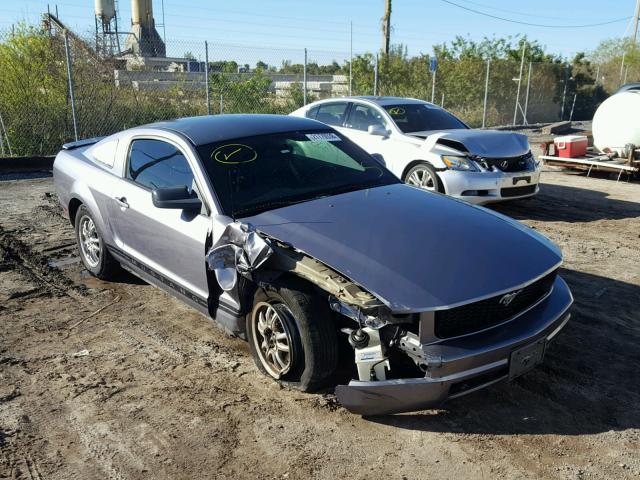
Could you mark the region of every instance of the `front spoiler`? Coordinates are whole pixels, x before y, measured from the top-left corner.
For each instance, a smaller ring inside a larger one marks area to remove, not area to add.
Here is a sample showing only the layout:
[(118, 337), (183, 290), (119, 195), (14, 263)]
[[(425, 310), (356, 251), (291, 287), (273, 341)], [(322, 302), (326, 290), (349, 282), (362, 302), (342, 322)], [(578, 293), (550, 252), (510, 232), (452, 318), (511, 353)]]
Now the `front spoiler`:
[(444, 341), (436, 344), (423, 346), (423, 353), (442, 357), (442, 366), (428, 372), (425, 378), (396, 379), (383, 381), (352, 381), (347, 385), (337, 385), (335, 392), (340, 403), (351, 412), (362, 415), (381, 415), (414, 411), (435, 407), (448, 399), (458, 397), (480, 389), (509, 377), (509, 357), (514, 349), (541, 339), (552, 340), (570, 319), (569, 308), (574, 300), (566, 283), (558, 276), (552, 292), (543, 302), (510, 322), (476, 334)]

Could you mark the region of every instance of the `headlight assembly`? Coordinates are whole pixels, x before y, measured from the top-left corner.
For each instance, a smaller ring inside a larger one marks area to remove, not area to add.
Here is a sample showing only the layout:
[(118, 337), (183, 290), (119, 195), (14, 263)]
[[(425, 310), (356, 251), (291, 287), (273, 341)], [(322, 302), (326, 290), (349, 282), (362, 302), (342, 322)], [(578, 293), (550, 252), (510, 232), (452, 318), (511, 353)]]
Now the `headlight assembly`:
[(458, 156), (450, 156), (446, 155), (441, 157), (443, 161), (448, 168), (452, 170), (463, 171), (476, 171), (480, 171), (472, 160), (466, 157)]

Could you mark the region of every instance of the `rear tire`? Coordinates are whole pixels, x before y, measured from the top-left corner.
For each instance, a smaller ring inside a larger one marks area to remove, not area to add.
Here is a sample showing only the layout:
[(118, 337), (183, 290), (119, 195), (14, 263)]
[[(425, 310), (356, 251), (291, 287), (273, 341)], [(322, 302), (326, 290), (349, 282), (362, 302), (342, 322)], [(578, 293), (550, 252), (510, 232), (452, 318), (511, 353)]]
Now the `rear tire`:
[(441, 182), (434, 168), (426, 162), (421, 162), (416, 164), (408, 170), (403, 179), (404, 182), (410, 185), (426, 190), (444, 193), (444, 190)]
[(93, 275), (102, 280), (108, 280), (114, 277), (119, 269), (119, 264), (108, 251), (104, 242), (103, 237), (90, 211), (83, 204), (77, 210), (74, 223), (77, 242), (81, 259), (86, 269)]
[(308, 392), (317, 390), (331, 383), (338, 361), (338, 339), (327, 301), (315, 292), (311, 286), (297, 279), (292, 279), (286, 285), (267, 290), (259, 289), (255, 294), (252, 312), (246, 318), (247, 335), (251, 352), (255, 362), (261, 372), (285, 385)]

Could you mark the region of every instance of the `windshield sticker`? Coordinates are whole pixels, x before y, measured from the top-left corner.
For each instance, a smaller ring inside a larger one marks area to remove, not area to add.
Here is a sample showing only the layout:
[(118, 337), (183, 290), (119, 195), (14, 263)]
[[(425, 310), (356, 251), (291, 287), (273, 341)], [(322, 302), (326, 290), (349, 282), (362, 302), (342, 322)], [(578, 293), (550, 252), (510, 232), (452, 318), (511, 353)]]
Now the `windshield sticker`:
[(400, 116), (405, 114), (405, 110), (403, 108), (399, 107), (393, 107), (389, 109), (388, 112), (391, 116)]
[(333, 133), (316, 133), (314, 134), (306, 134), (306, 136), (310, 141), (315, 142), (334, 142), (341, 141), (340, 137)]
[(247, 163), (251, 162), (257, 159), (257, 152), (250, 146), (242, 144), (226, 144), (218, 147), (211, 154), (212, 159), (220, 163), (227, 164), (234, 164), (232, 165)]

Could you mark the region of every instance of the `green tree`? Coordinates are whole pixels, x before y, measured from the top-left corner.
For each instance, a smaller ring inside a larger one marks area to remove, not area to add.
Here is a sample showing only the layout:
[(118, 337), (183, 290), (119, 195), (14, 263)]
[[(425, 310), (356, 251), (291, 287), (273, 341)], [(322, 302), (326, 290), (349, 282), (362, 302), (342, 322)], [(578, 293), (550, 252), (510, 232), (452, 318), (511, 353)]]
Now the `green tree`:
[(39, 155), (51, 153), (53, 146), (59, 147), (69, 136), (71, 124), (67, 106), (68, 102), (65, 64), (59, 60), (64, 59), (63, 47), (59, 41), (34, 28), (21, 24), (0, 43), (0, 112), (3, 116), (8, 131), (9, 141), (15, 155)]

